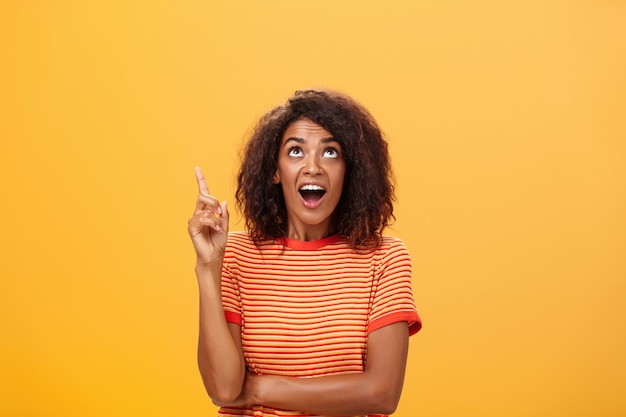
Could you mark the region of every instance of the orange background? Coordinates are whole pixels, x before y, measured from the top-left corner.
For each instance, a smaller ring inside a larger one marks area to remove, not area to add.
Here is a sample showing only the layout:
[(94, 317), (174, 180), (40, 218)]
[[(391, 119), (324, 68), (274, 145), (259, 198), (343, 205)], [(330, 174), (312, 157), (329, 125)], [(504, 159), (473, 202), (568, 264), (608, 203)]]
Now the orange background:
[[(0, 1), (0, 246), (0, 416), (208, 416), (216, 414), (202, 387), (195, 361), (197, 302), (193, 251), (185, 230), (196, 196), (193, 166), (202, 165), (214, 194), (232, 202), (239, 150), (246, 133), (260, 115), (301, 87), (332, 87), (353, 95), (370, 109), (388, 135), (398, 184), (397, 222), (389, 232), (405, 240), (414, 258), (414, 289), (425, 329), (412, 339), (405, 389), (396, 416), (626, 416), (626, 80), (626, 1), (325, 1), (10, 1)], [(242, 230), (241, 217), (235, 214), (230, 228)]]

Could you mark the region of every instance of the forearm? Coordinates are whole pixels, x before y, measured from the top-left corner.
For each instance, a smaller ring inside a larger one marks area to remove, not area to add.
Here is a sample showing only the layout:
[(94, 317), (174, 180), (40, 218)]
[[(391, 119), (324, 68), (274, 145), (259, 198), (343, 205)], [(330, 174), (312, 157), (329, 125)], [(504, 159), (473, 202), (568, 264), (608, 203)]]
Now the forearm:
[(199, 324), (198, 363), (205, 387), (210, 397), (218, 401), (231, 401), (240, 394), (245, 376), (245, 365), (242, 353), (230, 330), (225, 318), (222, 304), (219, 272), (218, 268), (196, 267), (199, 287)]
[(301, 378), (274, 376), (260, 376), (254, 377), (256, 382), (251, 384), (253, 386), (251, 395), (253, 403), (265, 405), (280, 409), (295, 410), (312, 414), (342, 416), (350, 416), (370, 414), (390, 414), (394, 412), (398, 402), (401, 390), (401, 380), (399, 389), (395, 389), (382, 381), (376, 379), (376, 375), (365, 373), (326, 376), (313, 378)]

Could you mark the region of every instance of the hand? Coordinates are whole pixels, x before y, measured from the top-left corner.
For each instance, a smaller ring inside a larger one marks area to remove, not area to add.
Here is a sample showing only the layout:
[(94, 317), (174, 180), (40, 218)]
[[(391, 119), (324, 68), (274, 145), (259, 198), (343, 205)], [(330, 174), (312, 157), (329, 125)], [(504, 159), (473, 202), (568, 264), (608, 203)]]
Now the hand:
[(197, 264), (203, 266), (215, 265), (217, 263), (221, 264), (227, 240), (229, 215), (226, 201), (221, 203), (214, 197), (210, 195), (208, 187), (202, 172), (200, 168), (196, 166), (195, 170), (199, 191), (195, 210), (193, 215), (188, 222), (188, 231), (195, 249), (197, 257)]

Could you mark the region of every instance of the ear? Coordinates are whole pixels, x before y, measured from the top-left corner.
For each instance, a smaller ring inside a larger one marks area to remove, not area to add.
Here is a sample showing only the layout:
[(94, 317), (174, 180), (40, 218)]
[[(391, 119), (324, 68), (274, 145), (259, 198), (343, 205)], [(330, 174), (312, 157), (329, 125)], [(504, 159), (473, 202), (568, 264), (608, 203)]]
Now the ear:
[(280, 176), (278, 172), (278, 171), (274, 174), (273, 179), (273, 183), (275, 184), (279, 184), (280, 182)]

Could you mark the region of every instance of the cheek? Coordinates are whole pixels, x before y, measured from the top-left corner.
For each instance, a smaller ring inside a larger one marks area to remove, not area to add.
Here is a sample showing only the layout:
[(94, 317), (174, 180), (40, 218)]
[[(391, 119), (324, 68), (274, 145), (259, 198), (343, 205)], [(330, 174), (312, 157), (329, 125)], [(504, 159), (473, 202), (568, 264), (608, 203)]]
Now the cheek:
[(342, 167), (337, 167), (335, 170), (335, 175), (334, 173), (335, 181), (336, 182), (343, 182), (345, 175), (345, 169)]
[(344, 185), (345, 179), (345, 168), (341, 167), (343, 168), (338, 169), (335, 176), (333, 177), (335, 178), (334, 183), (334, 188), (340, 190), (338, 191), (342, 191)]

